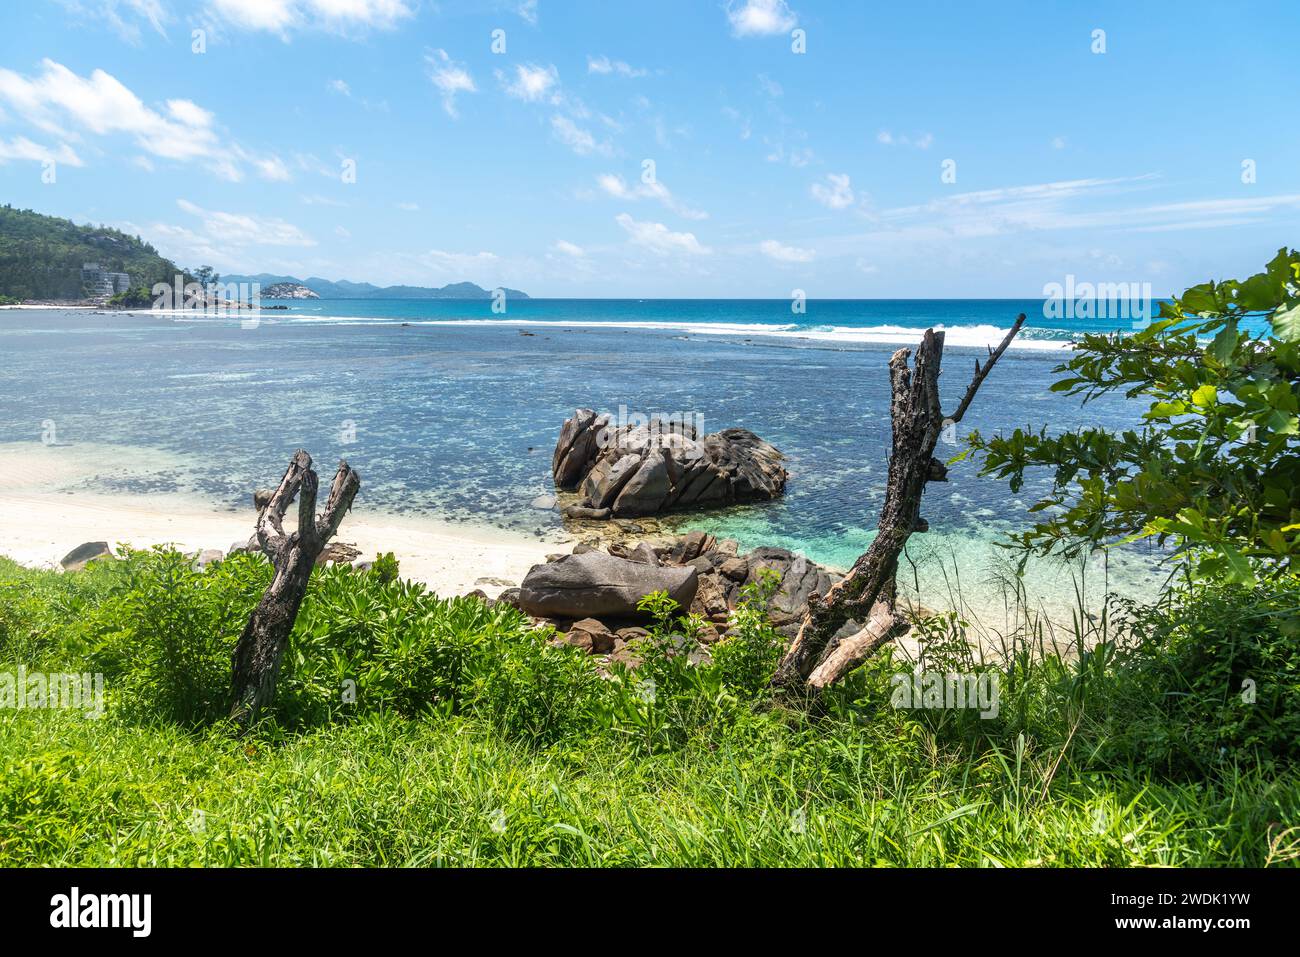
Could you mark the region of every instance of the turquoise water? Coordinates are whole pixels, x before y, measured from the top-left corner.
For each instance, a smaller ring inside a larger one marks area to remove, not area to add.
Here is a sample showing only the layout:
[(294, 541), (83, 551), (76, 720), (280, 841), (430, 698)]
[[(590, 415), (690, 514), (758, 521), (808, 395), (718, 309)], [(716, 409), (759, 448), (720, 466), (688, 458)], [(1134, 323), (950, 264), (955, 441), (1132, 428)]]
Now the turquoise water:
[[(193, 466), (123, 479), (108, 472), (85, 483), (90, 491), (183, 491), (244, 509), (251, 489), (275, 482), (294, 447), (306, 447), (323, 466), (344, 455), (362, 472), (365, 505), (543, 534), (562, 528), (557, 513), (530, 507), (533, 499), (550, 491), (550, 454), (561, 423), (577, 407), (702, 415), (706, 431), (741, 425), (763, 436), (789, 455), (789, 492), (780, 502), (688, 516), (686, 524), (733, 535), (747, 545), (780, 544), (844, 568), (868, 543), (883, 494), (889, 439), (887, 357), (929, 325), (944, 325), (948, 339), (941, 387), (949, 409), (966, 387), (973, 363), (1021, 311), (1031, 316), (1026, 332), (989, 377), (961, 428), (987, 432), (1027, 425), (1064, 429), (1087, 423), (1131, 426), (1138, 412), (1118, 399), (1081, 406), (1047, 391), (1064, 344), (1081, 330), (1132, 327), (1128, 321), (1045, 322), (1040, 301), (809, 302), (800, 316), (784, 301), (511, 301), (503, 317), (488, 302), (296, 301), (289, 310), (264, 312), (257, 324), (230, 318), (20, 310), (0, 311), (0, 442), (39, 441), (44, 423), (55, 423), (60, 443), (122, 445), (187, 456)], [(928, 565), (979, 554), (981, 567), (997, 562), (987, 543), (1024, 524), (1041, 483), (1015, 495), (963, 462), (947, 482), (927, 489), (924, 511), (933, 532), (913, 539)]]

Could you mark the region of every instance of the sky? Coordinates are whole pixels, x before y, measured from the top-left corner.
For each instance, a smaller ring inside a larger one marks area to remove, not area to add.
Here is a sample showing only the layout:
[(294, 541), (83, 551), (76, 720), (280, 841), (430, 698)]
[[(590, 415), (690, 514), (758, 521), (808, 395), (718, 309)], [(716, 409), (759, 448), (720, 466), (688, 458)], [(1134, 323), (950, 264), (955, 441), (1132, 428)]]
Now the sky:
[(388, 284), (510, 286), (541, 297), (694, 297), (925, 298), (1040, 297), (1050, 282), (1147, 282), (1162, 296), (1206, 279), (1252, 274), (1300, 231), (1300, 126), (1293, 121), (1300, 2), (852, 2), (821, 0), (34, 0), (0, 7), (0, 202), (137, 233), (182, 266)]

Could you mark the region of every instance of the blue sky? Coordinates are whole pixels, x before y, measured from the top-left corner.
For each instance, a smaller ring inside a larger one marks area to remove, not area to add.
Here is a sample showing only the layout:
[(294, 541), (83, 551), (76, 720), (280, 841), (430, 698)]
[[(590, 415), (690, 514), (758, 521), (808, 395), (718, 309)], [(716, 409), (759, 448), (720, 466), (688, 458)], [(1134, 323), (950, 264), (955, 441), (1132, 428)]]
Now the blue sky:
[(823, 0), (670, 0), (647, 2), (408, 0), (35, 0), (0, 11), (0, 198), (15, 205), (137, 232), (183, 265), (386, 283), (509, 285), (539, 296), (788, 297), (961, 297), (1038, 296), (1051, 281), (1149, 282), (1162, 295), (1210, 277), (1255, 272), (1280, 245), (1296, 245), (1300, 211), (1300, 130), (1293, 120), (1300, 3), (1279, 2), (863, 3)]

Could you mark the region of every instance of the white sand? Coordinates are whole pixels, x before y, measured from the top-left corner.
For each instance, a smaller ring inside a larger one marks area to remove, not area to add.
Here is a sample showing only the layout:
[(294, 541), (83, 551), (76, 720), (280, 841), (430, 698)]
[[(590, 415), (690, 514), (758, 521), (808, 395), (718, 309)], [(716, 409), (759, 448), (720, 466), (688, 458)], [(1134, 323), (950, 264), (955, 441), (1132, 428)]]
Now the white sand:
[[(43, 446), (38, 443), (0, 444), (0, 472), (13, 478), (17, 487), (0, 499), (0, 554), (33, 567), (57, 568), (62, 557), (82, 543), (100, 541), (140, 548), (169, 543), (187, 551), (215, 548), (226, 552), (235, 542), (246, 542), (253, 531), (255, 516), (251, 503), (242, 511), (221, 510), (197, 498), (180, 495), (92, 494), (74, 488), (87, 475), (121, 475), (165, 471), (176, 464), (160, 453), (131, 454), (121, 447)], [(439, 595), (461, 595), (478, 588), (495, 597), (509, 583), (517, 585), (531, 566), (543, 561), (546, 554), (568, 550), (564, 544), (537, 540), (492, 528), (452, 524), (419, 517), (368, 511), (360, 501), (344, 521), (337, 540), (357, 545), (365, 559), (390, 550), (398, 559), (402, 577), (425, 583)]]

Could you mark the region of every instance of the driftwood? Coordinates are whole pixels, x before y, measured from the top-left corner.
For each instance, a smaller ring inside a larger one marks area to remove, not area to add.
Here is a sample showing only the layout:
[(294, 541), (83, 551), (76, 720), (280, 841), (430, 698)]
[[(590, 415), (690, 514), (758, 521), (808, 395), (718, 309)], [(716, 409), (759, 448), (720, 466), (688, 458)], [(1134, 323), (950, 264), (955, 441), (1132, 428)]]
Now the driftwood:
[[(895, 577), (898, 559), (911, 533), (929, 528), (920, 514), (921, 499), (927, 482), (946, 481), (947, 467), (932, 454), (943, 428), (961, 421), (986, 376), (1022, 327), (1026, 317), (1021, 314), (997, 349), (991, 348), (983, 366), (976, 360), (974, 376), (955, 411), (946, 418), (941, 411), (938, 384), (945, 333), (926, 329), (910, 368), (911, 349), (899, 349), (890, 359), (892, 445), (885, 498), (875, 539), (844, 578), (823, 595), (810, 598), (808, 611), (797, 635), (771, 681), (775, 688), (814, 694), (841, 678), (907, 626), (895, 610)], [(849, 622), (866, 622), (862, 629), (851, 635), (840, 634)]]
[[(336, 532), (360, 487), (360, 476), (344, 461), (340, 461), (322, 517), (315, 516), (318, 482), (309, 453), (299, 449), (293, 456), (284, 477), (257, 518), (256, 535), (258, 546), (275, 567), (275, 576), (250, 617), (232, 654), (232, 698), (231, 717), (243, 725), (254, 719), (272, 699), (282, 657), (316, 560)], [(295, 496), (298, 500), (297, 530), (287, 535), (281, 523)]]

